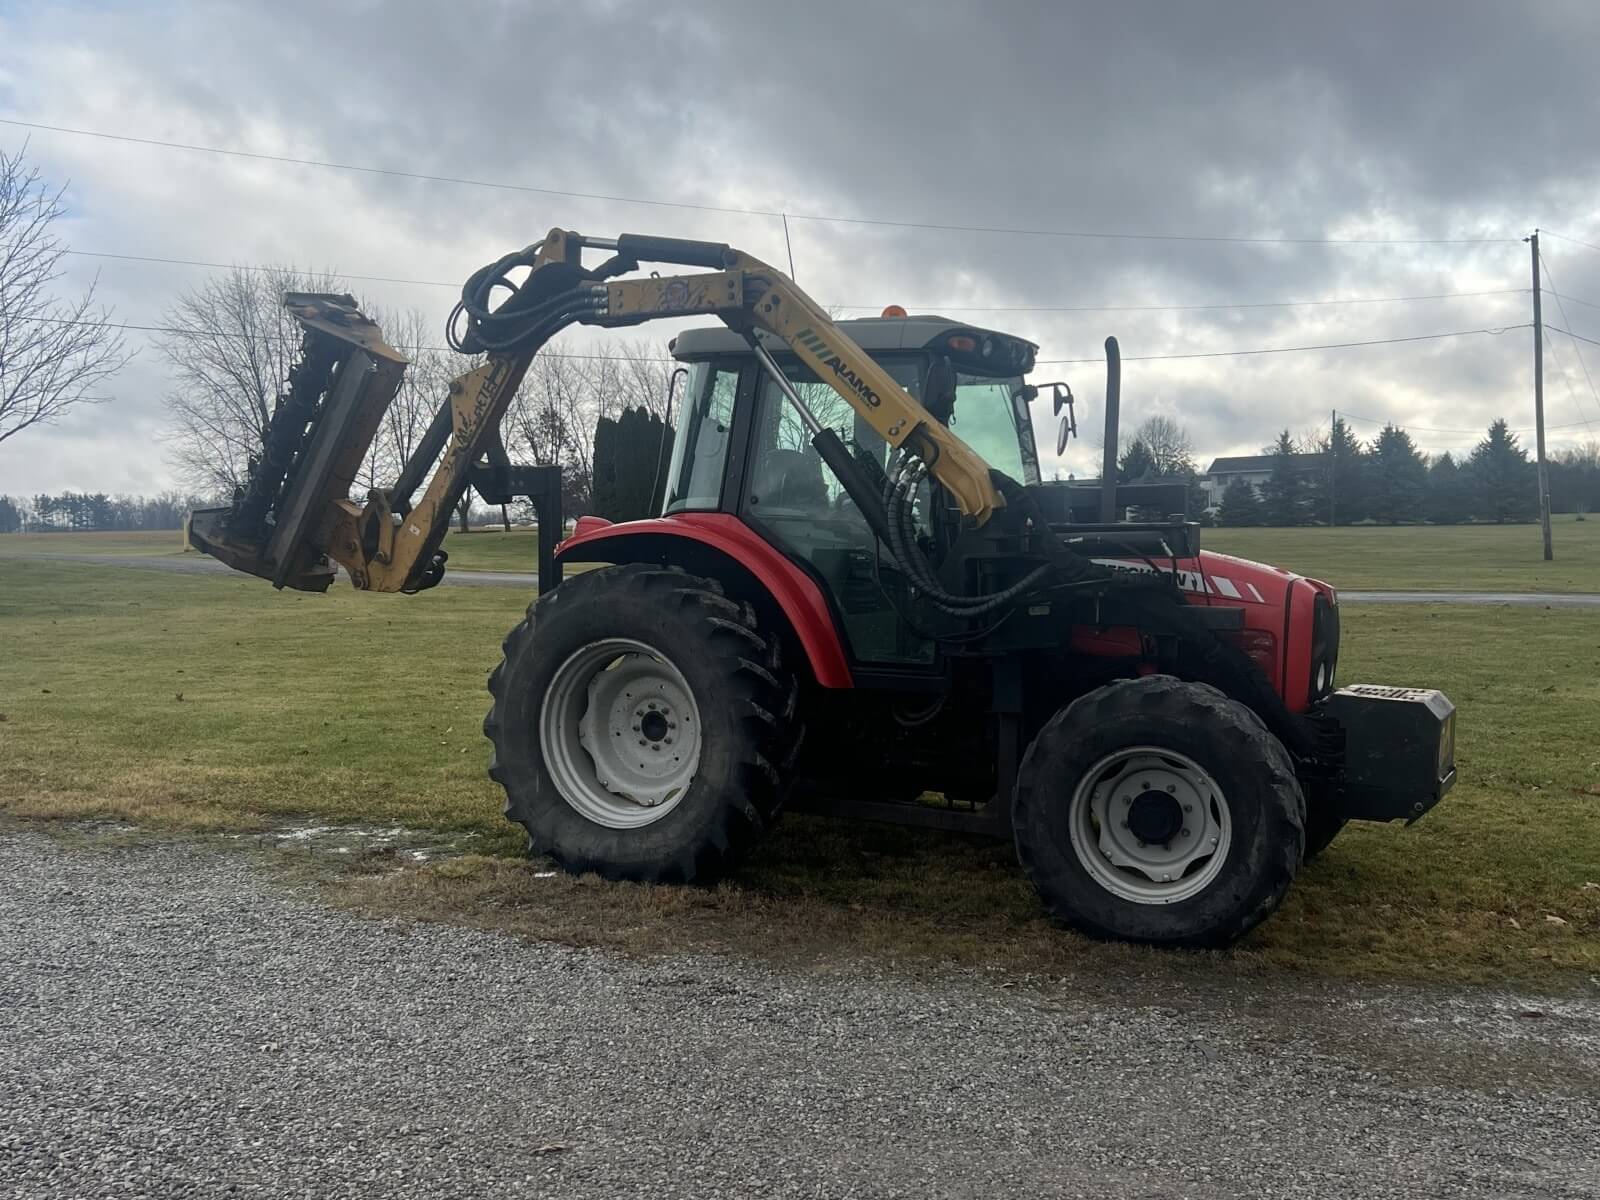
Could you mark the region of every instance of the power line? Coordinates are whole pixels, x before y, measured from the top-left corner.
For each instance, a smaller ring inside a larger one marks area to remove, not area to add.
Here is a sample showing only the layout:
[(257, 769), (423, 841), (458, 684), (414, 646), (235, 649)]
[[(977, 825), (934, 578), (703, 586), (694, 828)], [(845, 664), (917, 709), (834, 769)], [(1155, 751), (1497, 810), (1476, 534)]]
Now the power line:
[[(1151, 361), (1246, 356), (1362, 347), (1416, 342), (1482, 334), (1497, 336), (1507, 331), (1530, 327), (1524, 324), (1495, 329), (1474, 329), (1404, 337), (1350, 342), (1281, 347), (1249, 348), (1235, 350), (1135, 356), (1123, 356), (1123, 361)], [(240, 337), (244, 335), (179, 327), (38, 317), (22, 317), (17, 319), (71, 325), (91, 325), (100, 327), (201, 337), (225, 336)], [(1080, 358), (1076, 359), (1036, 359), (1036, 366), (1055, 365), (1092, 364), (1103, 362), (1103, 358)], [(552, 357), (583, 359), (604, 359), (609, 356), (548, 352), (540, 352)], [(443, 351), (448, 347), (418, 345), (411, 349)], [(645, 361), (668, 363), (677, 361), (670, 358), (652, 358)]]
[[(1403, 337), (1335, 343), (1204, 352), (1150, 355), (1122, 355), (1122, 361), (1150, 361), (1262, 355), (1319, 350), (1330, 350), (1427, 341), (1483, 334), (1496, 336), (1515, 329), (1531, 328), (1530, 324), (1524, 323), (1496, 329), (1482, 328)], [(1103, 357), (1072, 359), (1037, 359), (1037, 365), (1066, 365), (1102, 363)]]
[(1548, 229), (1541, 228), (1540, 232), (1594, 251), (1600, 252), (1600, 245), (1564, 235)]
[(1560, 333), (1579, 342), (1600, 346), (1600, 341), (1573, 333), (1569, 330), (1546, 323), (1545, 328), (1550, 331)]
[[(1571, 375), (1563, 363), (1558, 365), (1559, 373), (1574, 410), (1583, 416), (1583, 408), (1579, 401), (1577, 393), (1573, 385)], [(1592, 430), (1592, 426), (1585, 417), (1584, 424)]]
[[(0, 123), (49, 132), (230, 157), (424, 181), (563, 197), (779, 219), (786, 215), (780, 210), (735, 207), (589, 192), (369, 166), (134, 136), (0, 117)], [(1436, 238), (1340, 238), (1134, 233), (941, 223), (789, 212), (789, 218), (811, 222), (944, 231), (1078, 239), (1251, 244), (1378, 245), (1504, 244), (1521, 241), (1511, 237)]]
[[(1544, 255), (1539, 253), (1539, 264), (1550, 283), (1551, 290), (1563, 319), (1564, 324), (1570, 326), (1571, 322), (1566, 313), (1562, 299), (1556, 288), (1554, 279)], [(1596, 391), (1594, 383), (1580, 348), (1575, 344), (1573, 349), (1598, 408), (1600, 408), (1600, 392)], [(1582, 405), (1577, 405), (1579, 413), (1583, 415)], [(1569, 333), (1569, 337), (1577, 337)]]
[[(1423, 427), (1401, 422), (1364, 416), (1342, 408), (1338, 410), (1341, 417), (1376, 425), (1392, 425), (1409, 431), (1440, 434), (1456, 434), (1479, 437), (1485, 436), (1485, 429), (1458, 429)], [(1567, 424), (1547, 426), (1547, 429), (1561, 429), (1573, 428), (1590, 424), (1584, 420)], [(1534, 426), (1508, 429), (1511, 433), (1527, 433), (1534, 432)]]
[[(103, 252), (68, 249), (64, 253), (74, 256), (221, 270), (240, 270), (248, 272), (271, 272), (279, 268), (269, 266)], [(318, 272), (339, 279), (449, 288), (459, 292), (462, 283), (349, 273), (334, 270)]]
[[(937, 303), (922, 303), (904, 306), (929, 311), (1006, 312), (1116, 312), (1229, 310), (1412, 302), (1527, 294), (1531, 289), (1510, 288), (1477, 291), (1376, 297), (1337, 298), (1255, 302), (1153, 305), (1028, 306), (983, 306)], [(220, 270), (236, 269), (251, 272), (269, 272), (277, 269), (271, 266), (81, 250), (66, 250), (67, 255)], [(325, 274), (342, 280), (365, 281), (458, 289), (461, 283), (352, 273), (330, 269)], [(884, 306), (880, 304), (832, 304), (831, 307), (877, 312)]]
[[(1016, 312), (1125, 312), (1231, 310), (1393, 303), (1526, 294), (1532, 289), (1513, 288), (1478, 291), (1379, 297), (1333, 298), (1279, 301), (1156, 305), (1036, 306), (986, 306), (923, 304), (903, 306), (927, 311)], [(880, 307), (870, 305), (836, 305), (843, 308), (868, 310)]]
[(1559, 299), (1563, 299), (1589, 308), (1600, 309), (1600, 303), (1595, 302), (1569, 295), (1557, 293), (1552, 290), (1552, 294), (1557, 295)]
[[(295, 340), (269, 335), (247, 335), (228, 331), (196, 329), (176, 326), (29, 316), (24, 316), (13, 319), (61, 325), (85, 326), (205, 338), (220, 337), (243, 340), (258, 338), (263, 341), (280, 342)], [(616, 356), (610, 355), (547, 351), (539, 351), (540, 357), (585, 360), (608, 360)], [(395, 347), (407, 351), (423, 350), (456, 353), (451, 347), (416, 344)], [(651, 357), (638, 360), (666, 364), (678, 361), (669, 357)]]

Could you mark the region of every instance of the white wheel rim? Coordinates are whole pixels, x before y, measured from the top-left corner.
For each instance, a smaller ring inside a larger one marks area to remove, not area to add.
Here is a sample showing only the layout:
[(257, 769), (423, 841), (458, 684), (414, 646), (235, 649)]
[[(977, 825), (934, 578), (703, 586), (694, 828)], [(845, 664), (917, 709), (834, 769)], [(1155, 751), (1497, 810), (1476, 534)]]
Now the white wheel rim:
[(544, 763), (564, 801), (586, 819), (610, 828), (637, 828), (661, 820), (682, 801), (696, 775), (701, 749), (701, 719), (693, 694), (680, 670), (663, 653), (637, 640), (614, 638), (591, 643), (574, 653), (557, 669), (541, 705), (538, 726)]
[(1220, 873), (1231, 843), (1232, 823), (1228, 802), (1221, 788), (1199, 764), (1184, 754), (1155, 746), (1134, 746), (1110, 754), (1091, 767), (1075, 789), (1070, 804), (1070, 839), (1080, 862), (1096, 883), (1121, 899), (1142, 904), (1169, 904), (1193, 898), (1211, 885)]

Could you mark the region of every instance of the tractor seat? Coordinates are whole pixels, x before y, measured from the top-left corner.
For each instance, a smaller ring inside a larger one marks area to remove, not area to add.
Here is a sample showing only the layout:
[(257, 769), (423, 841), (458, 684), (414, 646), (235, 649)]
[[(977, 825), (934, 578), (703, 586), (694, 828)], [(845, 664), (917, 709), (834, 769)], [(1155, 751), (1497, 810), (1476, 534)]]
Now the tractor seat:
[(766, 452), (757, 468), (752, 487), (753, 499), (763, 507), (802, 509), (826, 508), (829, 501), (820, 458), (805, 452), (787, 449), (774, 449)]

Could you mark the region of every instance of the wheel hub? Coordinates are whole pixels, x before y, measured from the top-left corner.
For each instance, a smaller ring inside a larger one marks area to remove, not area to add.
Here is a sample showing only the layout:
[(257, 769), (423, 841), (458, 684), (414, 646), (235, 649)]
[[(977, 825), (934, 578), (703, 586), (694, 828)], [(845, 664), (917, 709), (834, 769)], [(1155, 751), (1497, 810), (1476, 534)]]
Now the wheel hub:
[(611, 828), (632, 828), (657, 821), (680, 802), (697, 772), (701, 742), (699, 712), (684, 675), (668, 657), (646, 644), (629, 639), (606, 639), (580, 649), (557, 669), (540, 710), (540, 738), (547, 768), (567, 804), (589, 819)]
[(1225, 795), (1204, 768), (1184, 754), (1153, 746), (1136, 746), (1109, 755), (1087, 771), (1071, 797), (1071, 840), (1079, 861), (1098, 884), (1122, 899), (1144, 904), (1168, 904), (1187, 899), (1206, 889), (1220, 872), (1231, 841), (1232, 821)]
[(1143, 790), (1136, 796), (1128, 807), (1127, 820), (1129, 828), (1136, 838), (1145, 843), (1167, 843), (1180, 833), (1183, 825), (1183, 811), (1175, 796), (1166, 792)]

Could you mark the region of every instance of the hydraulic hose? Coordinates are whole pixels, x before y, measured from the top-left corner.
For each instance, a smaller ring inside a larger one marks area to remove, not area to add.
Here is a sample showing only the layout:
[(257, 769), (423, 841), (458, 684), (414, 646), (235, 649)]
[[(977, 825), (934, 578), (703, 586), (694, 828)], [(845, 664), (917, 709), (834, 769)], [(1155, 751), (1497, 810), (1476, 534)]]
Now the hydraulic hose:
[(927, 475), (927, 466), (919, 461), (905, 459), (896, 467), (886, 488), (888, 526), (891, 537), (891, 551), (897, 563), (916, 588), (924, 593), (936, 606), (950, 615), (965, 618), (980, 617), (1008, 604), (1037, 587), (1058, 569), (1055, 563), (1045, 563), (1002, 591), (984, 596), (964, 596), (951, 593), (940, 584), (916, 543), (916, 531), (911, 509), (916, 489)]

